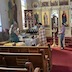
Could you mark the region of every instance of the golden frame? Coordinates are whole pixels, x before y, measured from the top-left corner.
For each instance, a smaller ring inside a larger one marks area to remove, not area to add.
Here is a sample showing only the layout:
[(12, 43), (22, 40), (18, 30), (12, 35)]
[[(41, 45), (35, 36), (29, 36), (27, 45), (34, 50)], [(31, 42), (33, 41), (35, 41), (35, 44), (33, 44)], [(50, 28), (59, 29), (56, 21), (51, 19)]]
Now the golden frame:
[[(44, 9), (42, 12), (42, 24), (45, 26), (49, 26), (50, 24), (50, 13), (47, 9), (46, 12)], [(46, 23), (46, 24), (45, 25), (45, 23)]]
[(68, 27), (69, 25), (69, 10), (64, 10), (60, 10), (60, 23), (62, 26), (62, 17), (63, 11), (67, 14), (66, 15), (67, 20), (65, 25)]

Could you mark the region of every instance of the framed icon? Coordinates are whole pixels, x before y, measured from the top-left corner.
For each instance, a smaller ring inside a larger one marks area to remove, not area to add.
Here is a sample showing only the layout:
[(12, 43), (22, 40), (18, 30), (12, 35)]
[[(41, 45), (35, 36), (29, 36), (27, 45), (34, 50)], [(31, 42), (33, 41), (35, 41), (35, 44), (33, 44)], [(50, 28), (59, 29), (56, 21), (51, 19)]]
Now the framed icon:
[(49, 2), (42, 2), (42, 7), (44, 7), (49, 6)]
[(49, 26), (50, 22), (49, 24), (50, 20), (49, 22), (50, 18), (49, 16), (50, 14), (48, 10), (44, 11), (43, 9), (42, 14), (42, 23), (45, 27)]
[(64, 23), (66, 25), (64, 26), (69, 26), (69, 11), (67, 10), (61, 10), (60, 13), (60, 17), (61, 21), (60, 19), (60, 24)]
[(51, 0), (50, 2), (50, 6), (58, 6), (58, 0)]
[(69, 5), (69, 0), (59, 0), (59, 5)]

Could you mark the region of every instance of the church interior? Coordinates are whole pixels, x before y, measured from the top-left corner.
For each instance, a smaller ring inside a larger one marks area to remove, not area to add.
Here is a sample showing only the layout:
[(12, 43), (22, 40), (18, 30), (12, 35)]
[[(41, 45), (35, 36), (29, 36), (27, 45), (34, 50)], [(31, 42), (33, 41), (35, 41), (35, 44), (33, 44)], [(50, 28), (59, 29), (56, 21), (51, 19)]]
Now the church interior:
[(0, 72), (72, 72), (72, 51), (71, 53), (72, 49), (72, 0), (0, 0)]

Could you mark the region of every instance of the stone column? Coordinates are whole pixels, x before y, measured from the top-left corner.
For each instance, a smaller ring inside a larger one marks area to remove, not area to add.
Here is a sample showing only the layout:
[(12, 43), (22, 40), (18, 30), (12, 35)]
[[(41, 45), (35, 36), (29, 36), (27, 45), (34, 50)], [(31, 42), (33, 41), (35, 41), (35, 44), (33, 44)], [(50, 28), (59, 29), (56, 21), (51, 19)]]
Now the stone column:
[[(60, 32), (60, 7), (59, 9), (59, 13), (58, 24), (58, 32)], [(60, 35), (58, 35), (58, 47), (60, 47), (61, 46), (60, 41)]]

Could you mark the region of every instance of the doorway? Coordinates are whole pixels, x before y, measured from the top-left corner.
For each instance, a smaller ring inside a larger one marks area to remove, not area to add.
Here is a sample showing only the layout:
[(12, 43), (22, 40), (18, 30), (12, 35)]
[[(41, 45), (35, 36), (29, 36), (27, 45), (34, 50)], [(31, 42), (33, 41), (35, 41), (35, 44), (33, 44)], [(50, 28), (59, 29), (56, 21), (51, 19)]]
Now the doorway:
[[(55, 29), (56, 27), (56, 31), (55, 35), (57, 38), (58, 30), (58, 23), (59, 15), (59, 11), (54, 9), (54, 10), (51, 11), (51, 21), (52, 31), (54, 27)], [(53, 38), (53, 34), (52, 32), (52, 36)]]

